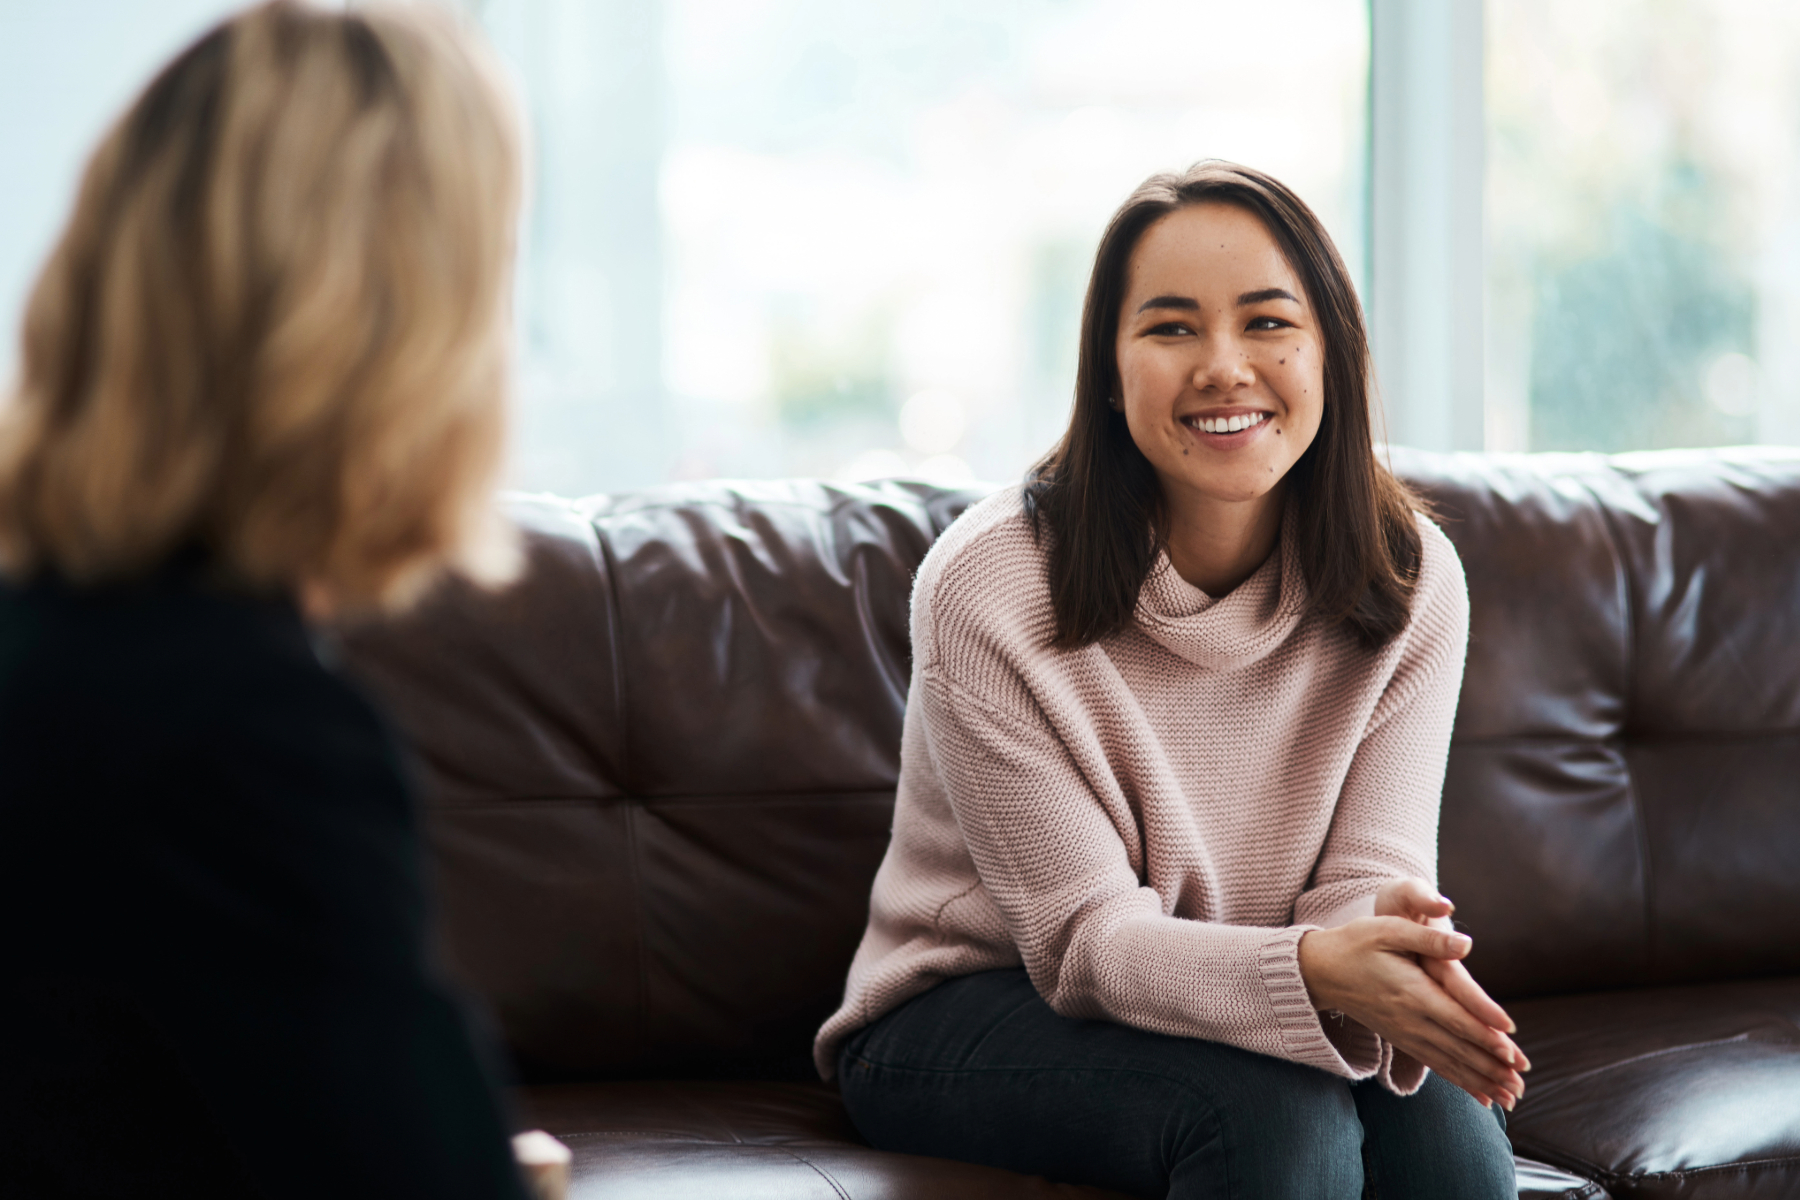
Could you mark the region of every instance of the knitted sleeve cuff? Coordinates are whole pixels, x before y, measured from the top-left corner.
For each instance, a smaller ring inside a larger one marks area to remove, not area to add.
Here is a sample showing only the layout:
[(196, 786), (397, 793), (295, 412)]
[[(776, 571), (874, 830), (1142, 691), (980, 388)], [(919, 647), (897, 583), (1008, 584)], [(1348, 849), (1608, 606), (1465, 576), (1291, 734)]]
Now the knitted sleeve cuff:
[(1382, 1084), (1397, 1095), (1406, 1096), (1417, 1092), (1423, 1084), (1428, 1068), (1406, 1052), (1400, 1051), (1384, 1039), (1378, 1039), (1380, 1044), (1381, 1062), (1378, 1078)]
[(1298, 945), (1303, 935), (1320, 927), (1305, 925), (1276, 930), (1261, 946), (1258, 961), (1262, 982), (1279, 1030), (1284, 1057), (1351, 1079), (1369, 1078), (1382, 1066), (1379, 1040), (1355, 1022), (1339, 1017), (1339, 1033), (1352, 1026), (1347, 1036), (1333, 1037), (1313, 1005), (1298, 966)]

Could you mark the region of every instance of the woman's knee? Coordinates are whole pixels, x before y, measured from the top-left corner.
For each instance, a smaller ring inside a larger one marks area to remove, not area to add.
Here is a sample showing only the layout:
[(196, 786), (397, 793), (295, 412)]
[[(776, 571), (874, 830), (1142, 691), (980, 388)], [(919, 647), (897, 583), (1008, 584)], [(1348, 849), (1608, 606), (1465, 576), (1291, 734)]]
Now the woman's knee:
[(1290, 1197), (1355, 1198), (1362, 1194), (1361, 1127), (1347, 1081), (1312, 1068), (1215, 1044), (1200, 1043), (1206, 1049), (1192, 1057), (1188, 1107), (1181, 1120), (1186, 1142), (1170, 1159), (1170, 1198), (1242, 1196), (1285, 1200)]
[(1365, 1130), (1364, 1144), (1367, 1168), (1383, 1197), (1396, 1200), (1451, 1195), (1477, 1200), (1517, 1200), (1511, 1147), (1504, 1131), (1504, 1115), (1497, 1109), (1483, 1107), (1465, 1093), (1433, 1073), (1416, 1094), (1398, 1097), (1370, 1081), (1355, 1088), (1355, 1099)]

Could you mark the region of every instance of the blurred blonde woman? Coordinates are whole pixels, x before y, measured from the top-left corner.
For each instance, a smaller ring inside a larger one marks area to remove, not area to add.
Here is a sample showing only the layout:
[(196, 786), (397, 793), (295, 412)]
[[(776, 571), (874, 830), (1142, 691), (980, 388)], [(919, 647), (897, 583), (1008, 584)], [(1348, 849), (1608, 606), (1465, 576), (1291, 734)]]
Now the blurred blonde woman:
[(27, 305), (20, 381), (0, 415), (0, 883), (10, 931), (0, 973), (0, 1175), (9, 1196), (521, 1196), (491, 1078), (454, 1002), (429, 967), (415, 820), (397, 748), (376, 712), (315, 654), (309, 627), (330, 614), (395, 608), (448, 567), (491, 581), (506, 575), (512, 547), (487, 515), (502, 435), (508, 287), (519, 172), (516, 123), (490, 60), (446, 13), (423, 6), (328, 12), (278, 0), (228, 19), (169, 64), (104, 139), (87, 168), (73, 214)]

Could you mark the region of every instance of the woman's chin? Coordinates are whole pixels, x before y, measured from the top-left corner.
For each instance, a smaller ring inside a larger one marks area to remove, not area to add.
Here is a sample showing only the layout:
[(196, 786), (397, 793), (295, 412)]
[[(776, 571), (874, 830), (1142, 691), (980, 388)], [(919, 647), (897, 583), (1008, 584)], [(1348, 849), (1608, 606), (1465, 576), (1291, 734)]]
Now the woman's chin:
[(1174, 475), (1160, 472), (1164, 493), (1172, 499), (1183, 494), (1193, 501), (1213, 505), (1247, 505), (1268, 499), (1278, 493), (1286, 472), (1276, 464), (1234, 464), (1226, 470), (1207, 470), (1190, 467)]

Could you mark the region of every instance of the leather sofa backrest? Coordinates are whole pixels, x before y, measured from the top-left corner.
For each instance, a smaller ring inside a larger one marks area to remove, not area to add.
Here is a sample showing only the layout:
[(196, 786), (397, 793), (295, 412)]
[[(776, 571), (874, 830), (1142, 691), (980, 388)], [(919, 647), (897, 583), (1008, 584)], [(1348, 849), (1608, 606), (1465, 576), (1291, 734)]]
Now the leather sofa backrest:
[(1434, 456), (1394, 451), (1394, 467), (1431, 500), (1465, 564), (1471, 596), (1471, 644), (1449, 767), (1440, 835), (1440, 880), (1477, 942), (1470, 968), (1498, 994), (1513, 996), (1800, 972), (1800, 450), (1739, 449), (1618, 455)]
[(978, 494), (896, 483), (846, 487), (790, 482), (694, 484), (579, 502), (517, 497), (510, 510), (528, 535), (529, 570), (521, 584), (492, 595), (453, 583), (404, 620), (350, 634), (352, 663), (389, 704), (422, 760), (448, 960), (493, 1009), (528, 1079), (647, 1075), (810, 1077), (811, 1035), (841, 997), (844, 977), (866, 918), (869, 887), (888, 840), (908, 677), (908, 602), (912, 573), (935, 537)]
[[(911, 574), (931, 542), (980, 491), (789, 482), (683, 484), (615, 498), (511, 500), (531, 553), (526, 579), (495, 595), (451, 584), (408, 617), (348, 634), (349, 660), (389, 705), (421, 760), (448, 960), (491, 1005), (526, 1077), (807, 1075), (811, 1033), (838, 1001), (889, 827), (907, 679), (907, 605)], [(1428, 456), (1395, 451), (1395, 468), (1431, 500), (1466, 563), (1472, 596), (1472, 648), (1445, 793), (1441, 880), (1477, 940), (1476, 973), (1500, 996), (1800, 971), (1800, 452), (1728, 452), (1620, 456)]]

